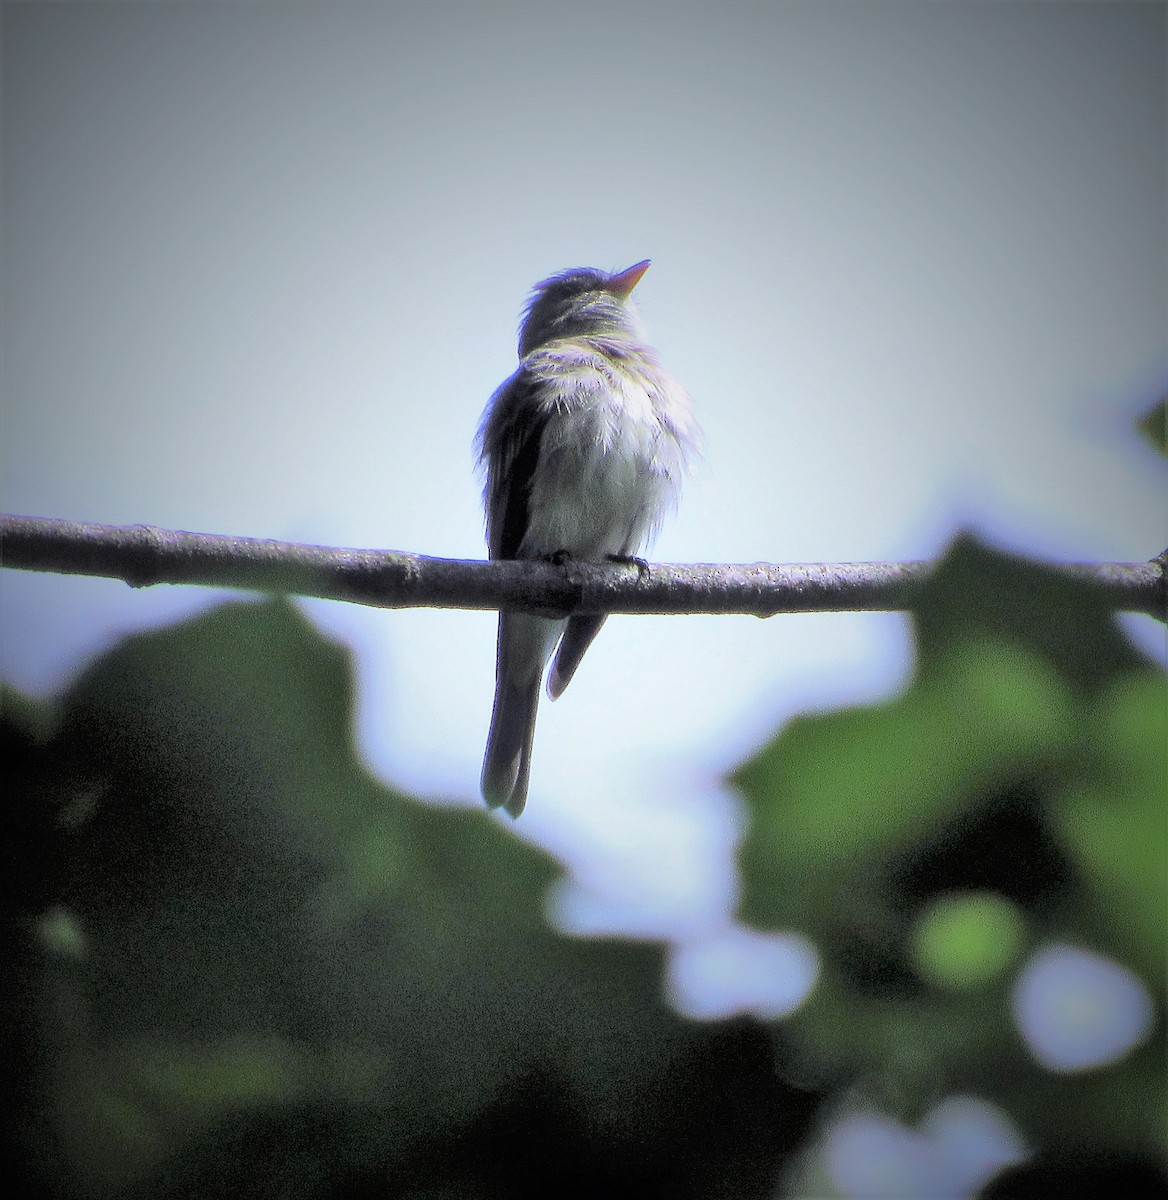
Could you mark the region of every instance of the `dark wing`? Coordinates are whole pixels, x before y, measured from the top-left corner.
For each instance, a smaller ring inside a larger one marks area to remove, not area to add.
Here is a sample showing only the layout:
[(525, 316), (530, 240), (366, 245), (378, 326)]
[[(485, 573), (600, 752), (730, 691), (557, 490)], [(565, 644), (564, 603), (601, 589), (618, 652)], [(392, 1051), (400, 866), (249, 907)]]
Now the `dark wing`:
[(589, 646), (599, 632), (606, 619), (606, 614), (586, 614), (569, 618), (548, 679), (548, 692), (551, 699), (556, 700), (567, 687)]
[(522, 366), (491, 398), (479, 438), (480, 457), (487, 469), (485, 500), (487, 523), (487, 540), (490, 558), (515, 559), (528, 527), (528, 509), (532, 480), (537, 464), (547, 416), (546, 411), (539, 403), (539, 384)]

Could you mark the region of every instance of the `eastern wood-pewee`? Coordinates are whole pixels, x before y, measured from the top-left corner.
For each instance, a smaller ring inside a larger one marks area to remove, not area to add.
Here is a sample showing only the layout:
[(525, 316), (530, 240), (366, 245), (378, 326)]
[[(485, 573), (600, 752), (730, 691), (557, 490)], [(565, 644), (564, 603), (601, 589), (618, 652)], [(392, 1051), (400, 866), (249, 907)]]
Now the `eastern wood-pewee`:
[[(490, 558), (628, 559), (643, 548), (677, 497), (687, 458), (698, 437), (687, 394), (658, 363), (629, 295), (650, 265), (646, 260), (614, 275), (579, 267), (553, 276), (536, 286), (520, 325), (518, 369), (490, 398), (478, 436), (479, 457), (486, 470), (485, 504)], [(498, 626), (496, 691), (481, 781), (485, 802), (518, 817), (525, 804), (539, 691), (545, 666), (559, 643), (547, 686), (552, 700), (563, 692), (606, 617), (582, 614), (563, 621), (502, 611)]]

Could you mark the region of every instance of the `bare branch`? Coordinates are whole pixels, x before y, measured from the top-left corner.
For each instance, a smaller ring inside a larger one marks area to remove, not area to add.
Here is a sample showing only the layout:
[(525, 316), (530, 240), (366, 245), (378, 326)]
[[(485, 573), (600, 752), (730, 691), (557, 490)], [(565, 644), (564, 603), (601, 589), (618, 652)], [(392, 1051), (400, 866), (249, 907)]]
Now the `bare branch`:
[[(0, 564), (7, 568), (110, 577), (137, 587), (166, 583), (289, 593), (388, 608), (423, 606), (489, 610), (506, 609), (553, 615), (591, 612), (657, 614), (708, 613), (768, 616), (780, 613), (826, 611), (892, 611), (906, 608), (931, 563), (653, 565), (647, 573), (634, 565), (453, 560), (396, 551), (334, 548), (238, 537), (190, 533), (140, 525), (122, 527), (6, 515), (0, 517)], [(1067, 572), (1096, 582), (1114, 609), (1146, 613), (1165, 619), (1165, 555), (1146, 564), (1068, 564)]]

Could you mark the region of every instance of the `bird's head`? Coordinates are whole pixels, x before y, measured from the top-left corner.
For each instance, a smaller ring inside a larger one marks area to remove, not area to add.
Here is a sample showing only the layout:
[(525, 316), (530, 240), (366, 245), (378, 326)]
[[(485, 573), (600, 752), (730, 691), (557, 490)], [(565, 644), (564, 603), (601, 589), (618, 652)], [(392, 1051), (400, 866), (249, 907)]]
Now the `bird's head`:
[(630, 299), (631, 292), (650, 265), (647, 259), (618, 273), (610, 274), (592, 268), (574, 268), (549, 277), (535, 287), (521, 323), (518, 353), (521, 358), (542, 345), (561, 338), (602, 334), (640, 339), (643, 335), (639, 319)]

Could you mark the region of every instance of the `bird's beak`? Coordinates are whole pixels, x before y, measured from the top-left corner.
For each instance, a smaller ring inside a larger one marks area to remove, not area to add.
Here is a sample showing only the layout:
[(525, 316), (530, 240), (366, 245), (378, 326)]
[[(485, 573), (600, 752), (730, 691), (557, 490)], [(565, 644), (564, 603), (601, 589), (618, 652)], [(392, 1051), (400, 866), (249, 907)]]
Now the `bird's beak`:
[(644, 260), (611, 277), (607, 288), (621, 300), (626, 299), (644, 274), (650, 266), (650, 260)]

